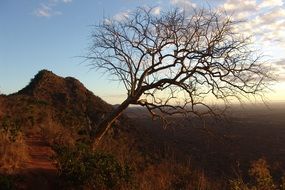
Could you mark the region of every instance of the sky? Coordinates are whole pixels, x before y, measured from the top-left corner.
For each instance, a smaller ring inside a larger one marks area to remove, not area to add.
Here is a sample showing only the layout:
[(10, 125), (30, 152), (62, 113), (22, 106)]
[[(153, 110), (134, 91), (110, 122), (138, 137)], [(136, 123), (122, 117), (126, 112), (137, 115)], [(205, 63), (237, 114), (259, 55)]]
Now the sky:
[(268, 101), (278, 102), (285, 101), (285, 6), (285, 0), (210, 0), (206, 1), (184, 0), (162, 0), (156, 1), (152, 0), (0, 0), (0, 93), (4, 94), (8, 94), (16, 92), (26, 86), (36, 73), (42, 69), (47, 69), (62, 77), (71, 76), (77, 78), (90, 90), (96, 95), (113, 104), (121, 103), (126, 96), (126, 93), (122, 85), (109, 79), (103, 72), (92, 69), (88, 62), (84, 62), (83, 56), (87, 55), (91, 42), (90, 37), (95, 25), (99, 23), (105, 18), (121, 19), (123, 16), (127, 16), (130, 12), (138, 7), (147, 6), (154, 7), (157, 14), (164, 10), (168, 10), (176, 7), (184, 9), (207, 7), (224, 10), (236, 20), (247, 20), (240, 26), (239, 30), (246, 35), (252, 35), (255, 42), (256, 48), (261, 50), (276, 72), (277, 82), (271, 87), (272, 91), (266, 95)]

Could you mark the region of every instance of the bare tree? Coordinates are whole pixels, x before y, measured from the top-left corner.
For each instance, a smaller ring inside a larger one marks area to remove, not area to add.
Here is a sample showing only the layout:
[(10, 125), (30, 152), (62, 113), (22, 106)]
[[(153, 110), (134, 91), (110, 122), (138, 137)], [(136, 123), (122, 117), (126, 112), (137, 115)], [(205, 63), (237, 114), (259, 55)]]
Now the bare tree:
[(222, 100), (226, 103), (232, 99), (240, 100), (251, 95), (256, 96), (262, 96), (264, 89), (267, 85), (269, 76), (268, 71), (261, 61), (261, 57), (252, 50), (250, 38), (245, 37), (237, 32), (237, 23), (223, 13), (206, 10), (194, 10), (188, 15), (183, 11), (177, 9), (156, 15), (150, 8), (139, 8), (123, 19), (119, 20), (111, 19), (105, 20), (97, 26), (92, 36), (92, 45), (88, 59), (95, 68), (104, 70), (122, 83), (127, 91), (127, 97), (123, 103), (106, 116), (94, 131), (94, 138), (99, 141), (111, 125), (130, 104), (145, 106), (152, 116), (164, 119), (164, 115), (182, 114), (186, 116), (190, 114), (201, 115), (215, 112), (208, 102), (206, 98)]

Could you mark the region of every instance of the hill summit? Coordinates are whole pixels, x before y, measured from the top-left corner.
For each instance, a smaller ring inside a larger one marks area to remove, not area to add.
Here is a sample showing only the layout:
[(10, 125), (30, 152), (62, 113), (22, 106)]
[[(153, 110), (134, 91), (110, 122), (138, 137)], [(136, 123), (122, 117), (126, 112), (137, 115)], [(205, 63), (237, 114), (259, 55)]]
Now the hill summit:
[[(72, 77), (67, 77), (65, 78), (58, 76), (52, 72), (47, 70), (40, 70), (35, 76), (28, 85), (17, 93), (19, 95), (24, 95), (32, 97), (38, 100), (42, 100), (47, 102), (56, 107), (62, 107), (72, 109), (78, 111), (87, 113), (92, 111), (99, 112), (108, 112), (112, 107), (100, 98), (94, 95), (91, 91), (87, 90), (81, 82), (76, 79)], [(92, 110), (89, 110), (91, 106), (92, 104)]]
[(33, 77), (28, 85), (16, 93), (9, 95), (0, 97), (0, 121), (4, 118), (13, 118), (13, 120), (21, 121), (21, 125), (20, 128), (27, 128), (37, 126), (47, 128), (47, 125), (52, 126), (52, 131), (55, 131), (55, 126), (57, 126), (61, 129), (67, 129), (71, 133), (76, 134), (84, 129), (87, 133), (91, 128), (96, 128), (99, 121), (109, 112), (113, 109), (113, 106), (107, 103), (87, 89), (86, 89), (84, 85), (76, 79), (71, 77), (61, 77), (48, 70), (41, 70)]

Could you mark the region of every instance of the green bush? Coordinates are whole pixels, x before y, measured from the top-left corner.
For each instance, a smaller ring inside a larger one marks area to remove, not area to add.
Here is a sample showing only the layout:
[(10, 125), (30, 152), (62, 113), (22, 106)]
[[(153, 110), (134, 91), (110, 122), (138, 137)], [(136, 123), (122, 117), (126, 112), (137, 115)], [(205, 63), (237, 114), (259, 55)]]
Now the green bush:
[(7, 135), (9, 139), (11, 142), (15, 142), (16, 139), (18, 135), (21, 130), (20, 123), (21, 123), (20, 119), (16, 119), (9, 116), (4, 116), (0, 122), (0, 132)]
[(270, 173), (269, 166), (266, 161), (266, 160), (261, 158), (253, 162), (252, 161), (251, 167), (249, 171), (249, 174), (252, 179), (253, 182), (258, 190), (275, 190), (276, 188), (274, 184), (273, 179)]
[(5, 175), (0, 174), (0, 190), (10, 190), (14, 189), (13, 181), (12, 177)]
[(229, 186), (230, 190), (250, 190), (250, 189), (246, 183), (240, 178), (237, 179), (229, 180)]
[(285, 190), (285, 177), (284, 175), (281, 179), (281, 181), (280, 190)]
[(267, 162), (264, 158), (260, 158), (260, 159), (253, 161), (248, 172), (249, 178), (250, 179), (248, 183), (244, 182), (241, 176), (238, 177), (240, 178), (234, 179), (229, 181), (229, 185), (231, 190), (285, 190), (285, 176), (281, 177), (280, 181), (278, 178), (273, 179), (273, 178), (270, 172), (270, 167), (267, 163)]
[(87, 145), (83, 144), (78, 144), (73, 148), (64, 147), (60, 146), (57, 146), (54, 148), (57, 154), (56, 159), (57, 160), (60, 177), (67, 181), (73, 185), (82, 186), (88, 186), (94, 188), (104, 188), (113, 189), (121, 185), (130, 184), (132, 183), (132, 172), (131, 168), (127, 166), (123, 166), (116, 160), (114, 156), (101, 152), (93, 152)]

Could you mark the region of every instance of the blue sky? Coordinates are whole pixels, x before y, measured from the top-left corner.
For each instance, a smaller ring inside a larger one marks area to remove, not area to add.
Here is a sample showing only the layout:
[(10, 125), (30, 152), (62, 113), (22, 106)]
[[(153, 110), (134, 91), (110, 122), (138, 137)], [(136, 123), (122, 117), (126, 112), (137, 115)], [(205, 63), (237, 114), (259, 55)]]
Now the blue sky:
[[(110, 103), (120, 103), (126, 93), (120, 84), (110, 81), (102, 72), (93, 70), (88, 66), (88, 62), (82, 63), (83, 59), (79, 57), (86, 55), (91, 42), (90, 37), (93, 25), (101, 21), (105, 17), (118, 18), (139, 6), (155, 6), (158, 12), (164, 9), (175, 7), (185, 8), (201, 6), (201, 1), (179, 0), (163, 0), (159, 1), (137, 0), (42, 0), (0, 0), (0, 93), (9, 94), (17, 91), (23, 88), (38, 71), (42, 69), (48, 69), (61, 76), (71, 76), (78, 79), (90, 90)], [(275, 92), (269, 95), (269, 100), (278, 101), (285, 101), (285, 66), (284, 62), (285, 58), (284, 52), (285, 48), (285, 9), (283, 0), (264, 0), (260, 1), (252, 0), (217, 0), (213, 1), (203, 2), (204, 6), (210, 3), (213, 8), (223, 8), (229, 12), (233, 12), (235, 17), (239, 19), (245, 18), (249, 20), (243, 27), (245, 33), (252, 34), (257, 41), (257, 47), (265, 51), (279, 73), (279, 82), (274, 86)]]

